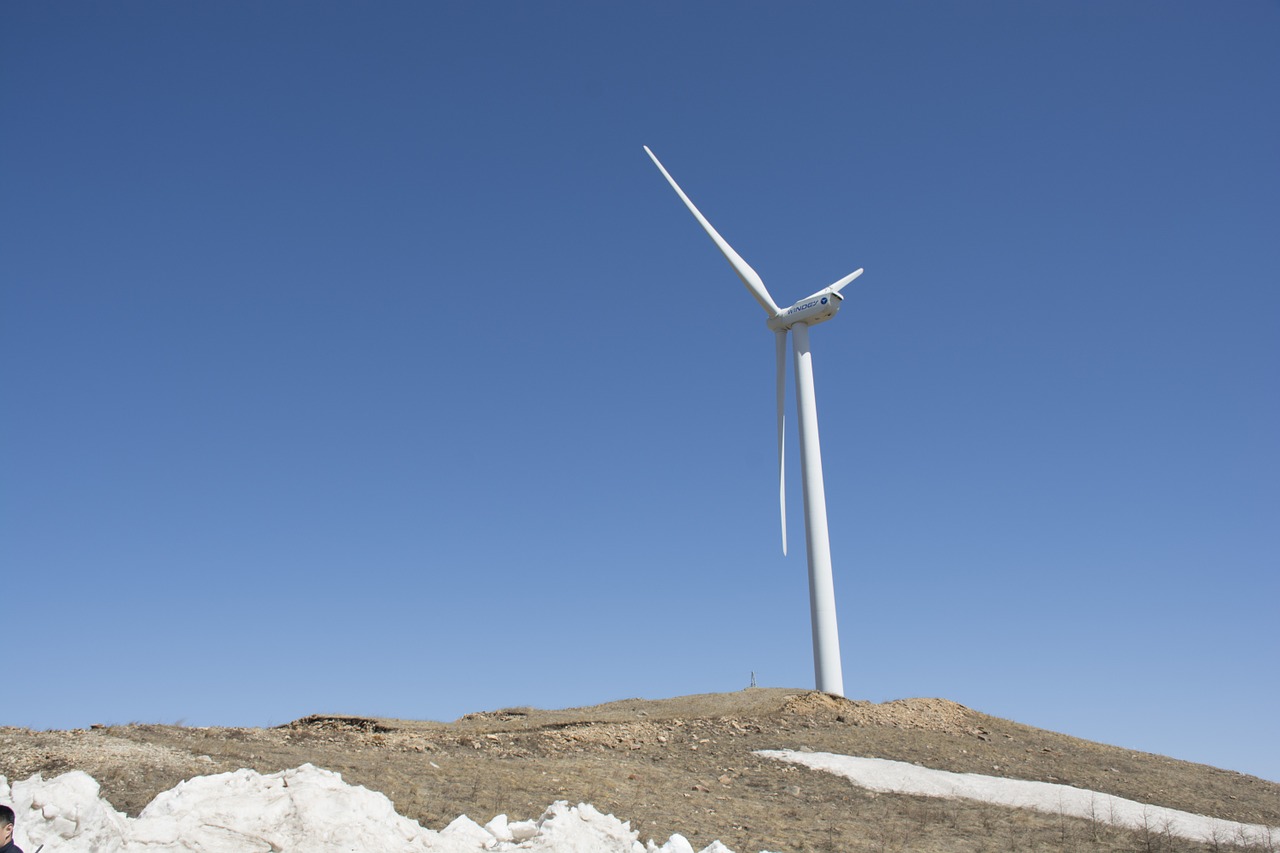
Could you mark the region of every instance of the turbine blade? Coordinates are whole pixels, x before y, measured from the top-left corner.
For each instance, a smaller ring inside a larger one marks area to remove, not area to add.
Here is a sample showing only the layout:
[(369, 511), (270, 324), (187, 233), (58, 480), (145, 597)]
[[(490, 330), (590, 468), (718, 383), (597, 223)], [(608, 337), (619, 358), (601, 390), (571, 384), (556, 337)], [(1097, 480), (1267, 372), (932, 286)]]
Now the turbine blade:
[(844, 287), (862, 274), (864, 270), (860, 268), (831, 285), (826, 289), (837, 294)]
[(777, 409), (779, 494), (782, 546), (784, 557), (787, 552), (786, 503), (785, 494), (785, 422), (784, 411), (786, 384), (786, 368), (787, 330), (775, 330), (777, 361), (776, 384)]
[(687, 207), (715, 243), (740, 278), (756, 299), (771, 317), (778, 316), (781, 311), (768, 292), (761, 278), (752, 267), (745, 262), (700, 212), (649, 148), (644, 146), (646, 152)]

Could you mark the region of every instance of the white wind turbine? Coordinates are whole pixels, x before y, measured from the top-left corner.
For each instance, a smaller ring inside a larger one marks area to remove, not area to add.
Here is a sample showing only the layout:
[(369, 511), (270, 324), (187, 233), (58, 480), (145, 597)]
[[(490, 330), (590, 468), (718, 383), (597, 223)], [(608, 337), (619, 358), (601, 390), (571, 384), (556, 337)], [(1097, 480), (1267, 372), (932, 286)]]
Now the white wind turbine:
[(786, 553), (784, 418), (786, 350), (787, 332), (791, 330), (794, 355), (802, 473), (816, 689), (826, 693), (844, 696), (826, 509), (808, 328), (836, 315), (842, 298), (840, 290), (864, 272), (861, 268), (785, 309), (778, 308), (758, 274), (735, 251), (709, 223), (648, 147), (643, 148), (769, 316), (767, 327), (775, 332), (777, 361), (776, 383), (778, 439), (779, 491), (783, 554)]

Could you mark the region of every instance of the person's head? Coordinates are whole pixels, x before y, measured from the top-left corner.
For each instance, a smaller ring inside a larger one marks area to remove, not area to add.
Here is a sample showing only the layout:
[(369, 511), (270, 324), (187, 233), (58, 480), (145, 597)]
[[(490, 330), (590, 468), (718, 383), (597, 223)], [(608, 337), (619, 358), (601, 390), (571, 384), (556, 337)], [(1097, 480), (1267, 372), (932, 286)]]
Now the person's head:
[(13, 838), (14, 823), (15, 817), (14, 811), (8, 806), (4, 805), (0, 805), (0, 848), (11, 842)]

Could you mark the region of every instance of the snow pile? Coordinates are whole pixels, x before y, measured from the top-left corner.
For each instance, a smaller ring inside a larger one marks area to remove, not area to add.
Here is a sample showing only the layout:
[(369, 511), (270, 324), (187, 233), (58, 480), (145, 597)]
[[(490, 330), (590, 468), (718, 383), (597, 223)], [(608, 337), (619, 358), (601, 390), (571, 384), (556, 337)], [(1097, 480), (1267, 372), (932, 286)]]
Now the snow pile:
[(798, 752), (790, 750), (763, 750), (756, 754), (810, 767), (847, 778), (858, 786), (881, 792), (911, 794), (945, 798), (961, 798), (1094, 820), (1132, 829), (1146, 829), (1195, 841), (1264, 844), (1280, 839), (1280, 827), (1238, 823), (1142, 803), (1103, 793), (1057, 784), (936, 770), (896, 761), (814, 752)]
[[(16, 842), (30, 852), (43, 845), (43, 852), (154, 853), (161, 851), (194, 851), (198, 853), (253, 853), (275, 851), (330, 853), (371, 850), (399, 853), (474, 853), (478, 851), (544, 851), (548, 853), (695, 853), (688, 841), (677, 833), (664, 845), (642, 844), (629, 825), (588, 805), (553, 804), (537, 821), (510, 822), (501, 814), (483, 827), (463, 815), (438, 833), (398, 814), (386, 795), (344, 783), (339, 774), (307, 765), (266, 776), (250, 770), (193, 778), (156, 797), (135, 820), (119, 812), (100, 796), (98, 783), (83, 771), (73, 771), (46, 781), (39, 775), (11, 786), (0, 776), (0, 802), (11, 803), (16, 813)], [(701, 853), (733, 853), (717, 841)]]

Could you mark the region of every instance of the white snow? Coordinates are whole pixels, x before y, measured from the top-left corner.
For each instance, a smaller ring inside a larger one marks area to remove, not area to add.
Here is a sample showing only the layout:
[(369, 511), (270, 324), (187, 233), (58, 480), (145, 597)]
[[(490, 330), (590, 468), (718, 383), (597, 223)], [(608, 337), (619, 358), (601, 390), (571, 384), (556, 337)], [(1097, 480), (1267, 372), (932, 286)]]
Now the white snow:
[(1233, 822), (1134, 801), (1111, 795), (1059, 784), (936, 770), (898, 761), (855, 757), (828, 753), (785, 750), (764, 750), (757, 753), (763, 756), (799, 764), (847, 778), (856, 785), (879, 792), (912, 794), (945, 798), (960, 798), (1095, 820), (1133, 829), (1147, 829), (1196, 841), (1259, 844), (1271, 843), (1280, 838), (1280, 828)]
[[(41, 853), (177, 853), (259, 853), (301, 851), (308, 853), (349, 853), (353, 851), (459, 853), (526, 851), (546, 853), (696, 853), (687, 839), (677, 833), (661, 846), (650, 840), (642, 844), (631, 826), (586, 804), (554, 803), (537, 820), (511, 821), (501, 814), (482, 826), (463, 815), (437, 833), (397, 813), (386, 795), (345, 783), (339, 774), (308, 765), (268, 775), (249, 770), (193, 778), (157, 796), (136, 819), (120, 813), (101, 797), (97, 781), (77, 770), (46, 781), (39, 775), (11, 785), (0, 775), (0, 800), (16, 809), (16, 842), (30, 853), (43, 846)], [(934, 770), (900, 762), (822, 753), (769, 750), (758, 754), (833, 773), (874, 791), (967, 799), (1080, 817), (1202, 841), (1272, 845), (1280, 838), (1280, 828), (1225, 821), (1062, 785)], [(733, 853), (717, 840), (700, 853)]]
[[(193, 778), (157, 796), (135, 819), (118, 812), (100, 796), (98, 783), (83, 771), (72, 771), (46, 781), (39, 775), (11, 785), (0, 775), (0, 801), (13, 805), (16, 815), (16, 842), (30, 853), (43, 845), (42, 853), (158, 853), (162, 851), (190, 851), (194, 853), (253, 853), (275, 851), (305, 851), (309, 853), (349, 853), (354, 850), (387, 853), (474, 853), (478, 851), (543, 851), (547, 853), (695, 853), (687, 840), (678, 834), (661, 846), (652, 841), (642, 844), (629, 825), (586, 804), (554, 803), (535, 821), (509, 822), (504, 814), (483, 827), (463, 815), (437, 833), (397, 813), (386, 795), (345, 783), (339, 774), (307, 765), (266, 776), (250, 770)], [(700, 853), (733, 853), (717, 841)]]

